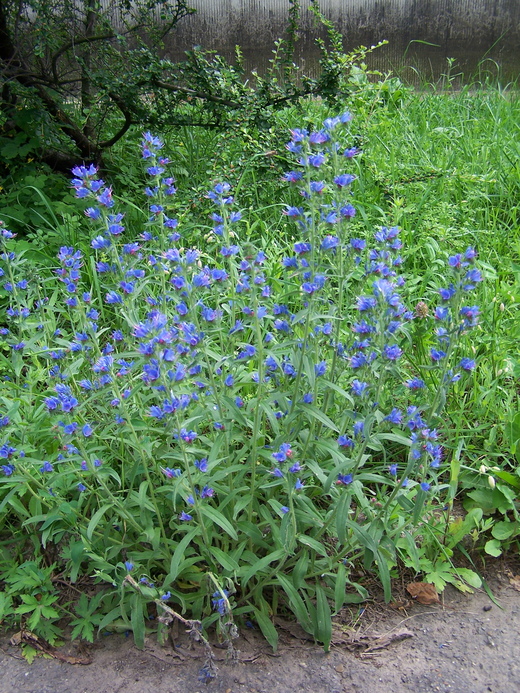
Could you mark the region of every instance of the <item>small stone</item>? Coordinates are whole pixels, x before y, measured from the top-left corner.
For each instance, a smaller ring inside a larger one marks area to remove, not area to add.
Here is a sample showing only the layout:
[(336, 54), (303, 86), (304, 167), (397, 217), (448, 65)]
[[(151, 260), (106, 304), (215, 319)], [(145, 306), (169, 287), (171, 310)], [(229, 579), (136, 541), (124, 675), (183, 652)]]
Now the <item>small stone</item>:
[(307, 664), (304, 662), (300, 662), (300, 666), (303, 668), (307, 668)]
[(340, 664), (335, 666), (335, 671), (339, 673), (343, 673), (344, 671), (344, 666)]

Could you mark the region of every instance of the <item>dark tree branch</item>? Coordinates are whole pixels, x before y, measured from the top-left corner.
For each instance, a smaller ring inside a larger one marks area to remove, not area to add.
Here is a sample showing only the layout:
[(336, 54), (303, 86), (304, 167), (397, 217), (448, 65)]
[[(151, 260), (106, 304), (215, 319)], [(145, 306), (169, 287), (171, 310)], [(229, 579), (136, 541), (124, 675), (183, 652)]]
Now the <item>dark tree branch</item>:
[(112, 147), (115, 143), (121, 139), (128, 130), (135, 122), (132, 117), (131, 113), (122, 99), (113, 93), (109, 93), (109, 95), (112, 100), (118, 107), (125, 117), (125, 121), (123, 125), (117, 133), (113, 137), (98, 144), (99, 149), (103, 150)]
[(189, 88), (171, 84), (156, 79), (152, 81), (154, 85), (167, 91), (185, 94), (194, 98), (198, 98), (235, 109), (239, 107), (239, 104), (226, 99)]
[(87, 43), (93, 43), (99, 41), (114, 39), (117, 35), (113, 32), (111, 33), (81, 38), (70, 42), (61, 47), (53, 56), (51, 66), (53, 76), (55, 83), (59, 82), (57, 71), (57, 65), (58, 61), (62, 55), (72, 48)]

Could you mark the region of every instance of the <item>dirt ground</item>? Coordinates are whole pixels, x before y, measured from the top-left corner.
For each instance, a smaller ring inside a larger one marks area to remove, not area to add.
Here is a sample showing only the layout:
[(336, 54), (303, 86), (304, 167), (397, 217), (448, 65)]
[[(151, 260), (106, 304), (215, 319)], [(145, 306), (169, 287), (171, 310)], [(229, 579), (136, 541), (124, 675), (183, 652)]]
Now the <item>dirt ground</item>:
[(9, 645), (9, 634), (0, 635), (0, 693), (295, 693), (300, 690), (309, 693), (428, 693), (520, 693), (520, 577), (499, 568), (488, 581), (499, 606), (493, 603), (483, 590), (467, 596), (447, 587), (441, 604), (424, 605), (406, 601), (406, 594), (391, 606), (376, 602), (341, 614), (335, 625), (331, 652), (326, 654), (293, 624), (279, 620), (280, 646), (275, 656), (255, 630), (245, 629), (236, 642), (239, 653), (237, 663), (226, 662), (226, 650), (213, 647), (218, 675), (207, 684), (197, 678), (205, 660), (201, 645), (189, 643), (182, 630), (175, 632), (169, 645), (161, 648), (152, 637), (143, 651), (137, 650), (129, 637), (116, 634), (104, 636), (86, 650), (72, 644), (59, 650), (67, 655), (92, 661), (88, 665), (71, 664), (52, 658), (37, 657), (31, 666), (20, 655), (19, 647)]

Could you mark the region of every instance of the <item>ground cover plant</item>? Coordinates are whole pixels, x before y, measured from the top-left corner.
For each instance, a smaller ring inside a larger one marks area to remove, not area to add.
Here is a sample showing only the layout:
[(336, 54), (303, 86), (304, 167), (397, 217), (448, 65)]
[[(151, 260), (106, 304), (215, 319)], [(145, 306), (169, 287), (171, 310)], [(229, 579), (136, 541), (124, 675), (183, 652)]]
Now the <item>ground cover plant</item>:
[[(1, 517), (3, 536), (23, 530), (23, 541), (4, 540), (2, 613), (14, 615), (50, 641), (59, 637), (58, 619), (69, 611), (75, 637), (92, 638), (98, 628), (130, 628), (141, 645), (147, 628), (163, 633), (170, 618), (185, 618), (197, 639), (214, 623), (231, 648), (237, 620), (256, 624), (275, 647), (274, 613), (291, 610), (305, 629), (328, 648), (333, 612), (367, 597), (366, 588), (352, 576), (356, 564), (376, 572), (389, 599), (391, 577), (400, 561), (442, 588), (448, 580), (463, 588), (481, 583), (475, 571), (451, 565), (452, 554), (464, 536), (492, 528), (481, 507), (472, 508), (463, 520), (452, 519), (451, 512), (463, 468), (461, 422), (471, 408), (477, 368), (486, 368), (487, 347), (478, 331), (482, 275), (472, 243), (451, 254), (440, 248), (425, 287), (421, 264), (404, 260), (400, 228), (360, 224), (351, 190), (364, 181), (350, 134), (350, 114), (344, 113), (309, 129), (294, 127), (287, 151), (294, 161), (283, 176), (291, 204), (285, 205), (285, 220), (293, 226), (292, 241), (256, 232), (226, 182), (216, 182), (207, 193), (207, 212), (214, 222), (194, 235), (188, 214), (174, 215), (176, 191), (162, 141), (147, 132), (141, 150), (146, 165), (148, 210), (127, 228), (124, 210), (92, 165), (75, 167), (73, 186), (91, 224), (90, 238), (60, 248), (55, 276), (29, 263), (12, 232), (2, 226), (4, 289), (8, 297), (3, 336), (9, 352), (3, 359)], [(467, 471), (503, 516), (489, 553), (517, 535), (516, 474), (501, 467), (492, 474), (476, 465)], [(100, 588), (74, 605), (60, 602), (54, 579), (57, 572), (74, 583), (89, 575)], [(214, 674), (209, 658), (201, 675), (208, 679)], [(459, 419), (445, 413), (457, 401)]]

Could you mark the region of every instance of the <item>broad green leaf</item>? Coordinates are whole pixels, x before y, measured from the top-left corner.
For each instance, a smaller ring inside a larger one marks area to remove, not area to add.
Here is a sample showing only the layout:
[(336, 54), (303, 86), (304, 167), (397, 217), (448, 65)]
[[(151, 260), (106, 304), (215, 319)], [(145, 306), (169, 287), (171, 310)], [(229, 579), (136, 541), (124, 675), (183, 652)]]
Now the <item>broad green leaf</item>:
[(343, 606), (345, 602), (346, 592), (346, 568), (344, 564), (340, 563), (338, 567), (336, 576), (334, 594), (334, 603), (335, 601), (334, 611), (336, 614), (340, 611)]
[(263, 635), (266, 639), (273, 649), (273, 652), (276, 652), (278, 645), (278, 633), (274, 625), (266, 612), (266, 611), (255, 608), (254, 611), (255, 618)]
[(317, 640), (323, 643), (325, 652), (328, 652), (330, 648), (330, 643), (332, 636), (332, 624), (330, 607), (324, 590), (318, 583), (316, 586), (316, 630), (314, 634)]
[(338, 539), (341, 544), (345, 544), (347, 540), (346, 535), (346, 530), (348, 518), (350, 514), (351, 501), (351, 497), (350, 493), (346, 492), (341, 494), (340, 498), (337, 504), (336, 511), (336, 528)]
[(510, 448), (510, 451), (513, 455), (516, 451), (517, 446), (520, 439), (520, 412), (517, 412), (513, 418), (506, 422), (505, 429), (505, 435)]
[(414, 502), (404, 494), (399, 494), (396, 499), (398, 504), (405, 510), (409, 512), (413, 510), (415, 506)]
[(100, 521), (103, 516), (108, 510), (113, 508), (113, 503), (109, 503), (104, 505), (95, 512), (91, 519), (89, 523), (86, 531), (86, 535), (89, 541), (92, 541), (92, 536), (96, 528)]
[(502, 521), (494, 524), (491, 532), (493, 537), (499, 541), (503, 541), (508, 539), (514, 535), (514, 534), (519, 532), (519, 522)]
[(239, 567), (238, 563), (228, 554), (223, 551), (218, 547), (212, 546), (211, 549), (211, 555), (216, 558), (216, 559), (224, 569), (230, 572), (238, 571)]
[(399, 541), (399, 545), (405, 549), (411, 565), (416, 572), (420, 572), (421, 568), (420, 563), (420, 558), (416, 543), (412, 535), (408, 531), (404, 531)]
[(323, 412), (314, 405), (302, 405), (301, 409), (309, 414), (325, 426), (331, 430), (338, 433), (339, 431), (333, 421)]
[(199, 507), (202, 514), (210, 519), (228, 534), (233, 540), (238, 541), (238, 536), (234, 528), (226, 517), (216, 509), (209, 505), (201, 503)]
[(496, 557), (500, 556), (502, 553), (501, 543), (497, 539), (493, 539), (487, 541), (484, 547), (485, 552), (489, 555)]
[(288, 577), (282, 574), (278, 574), (277, 579), (288, 597), (291, 608), (299, 623), (305, 631), (311, 634), (314, 634), (313, 626), (310, 615), (301, 596)]
[(286, 554), (285, 549), (278, 549), (257, 561), (245, 571), (241, 581), (243, 588), (253, 576), (257, 574), (261, 574), (264, 569), (273, 562), (281, 560)]
[(298, 534), (296, 537), (298, 541), (302, 544), (307, 546), (315, 551), (320, 555), (327, 557), (327, 551), (325, 547), (317, 540), (310, 536)]
[(426, 492), (421, 489), (416, 494), (414, 505), (414, 509), (412, 517), (413, 524), (417, 526), (417, 524), (421, 518), (424, 506), (425, 501), (427, 496)]
[(164, 583), (166, 587), (175, 581), (179, 573), (179, 567), (184, 558), (184, 552), (195, 536), (197, 536), (200, 532), (199, 527), (194, 527), (188, 532), (178, 544), (171, 559), (169, 571)]
[(464, 568), (457, 568), (456, 572), (461, 578), (471, 586), (478, 589), (482, 586), (482, 580), (478, 574), (472, 570)]
[(134, 594), (132, 597), (131, 616), (131, 625), (135, 644), (138, 649), (144, 649), (145, 629), (145, 624), (143, 610), (143, 604), (138, 594)]
[(499, 471), (493, 472), (494, 476), (504, 481), (512, 486), (516, 489), (520, 489), (520, 479), (516, 476), (506, 471), (501, 470)]

